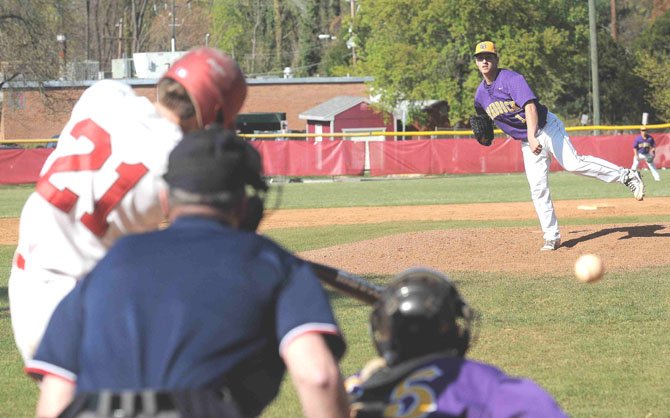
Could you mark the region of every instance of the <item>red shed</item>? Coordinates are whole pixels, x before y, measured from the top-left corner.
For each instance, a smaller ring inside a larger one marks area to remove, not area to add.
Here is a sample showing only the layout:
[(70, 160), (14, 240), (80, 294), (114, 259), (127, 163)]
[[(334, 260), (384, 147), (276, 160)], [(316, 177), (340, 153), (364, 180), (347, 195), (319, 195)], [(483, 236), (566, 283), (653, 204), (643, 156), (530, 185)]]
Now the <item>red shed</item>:
[[(391, 132), (395, 130), (396, 122), (394, 116), (390, 113), (376, 111), (371, 105), (369, 100), (364, 97), (348, 96), (338, 96), (301, 113), (298, 118), (306, 121), (306, 133), (347, 133), (381, 131)], [(385, 139), (394, 139), (388, 137)], [(320, 136), (317, 140), (321, 140)]]

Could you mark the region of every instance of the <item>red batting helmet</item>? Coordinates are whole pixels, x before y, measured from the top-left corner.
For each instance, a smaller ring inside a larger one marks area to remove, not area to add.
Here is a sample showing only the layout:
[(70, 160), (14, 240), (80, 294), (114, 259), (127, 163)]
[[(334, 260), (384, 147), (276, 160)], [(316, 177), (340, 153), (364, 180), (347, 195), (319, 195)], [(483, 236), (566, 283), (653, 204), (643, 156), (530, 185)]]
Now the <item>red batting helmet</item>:
[(213, 48), (198, 48), (190, 51), (173, 63), (163, 77), (175, 80), (185, 88), (195, 107), (199, 125), (204, 127), (212, 123), (217, 122), (228, 128), (234, 128), (236, 117), (246, 97), (247, 90), (245, 78), (237, 63), (230, 57)]

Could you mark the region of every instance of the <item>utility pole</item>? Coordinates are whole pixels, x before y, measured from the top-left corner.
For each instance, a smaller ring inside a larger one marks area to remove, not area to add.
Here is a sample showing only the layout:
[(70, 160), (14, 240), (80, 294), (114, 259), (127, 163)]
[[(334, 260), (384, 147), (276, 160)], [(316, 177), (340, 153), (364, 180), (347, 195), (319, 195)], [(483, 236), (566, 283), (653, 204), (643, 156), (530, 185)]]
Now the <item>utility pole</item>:
[(610, 0), (611, 30), (611, 36), (614, 41), (616, 41), (618, 36), (617, 19), (616, 4), (616, 0)]
[(352, 49), (352, 66), (356, 67), (356, 44), (355, 44), (353, 28), (355, 16), (355, 0), (350, 0), (350, 5), (351, 23), (349, 28), (349, 32), (350, 38), (346, 45)]
[(59, 60), (59, 75), (61, 80), (65, 80), (67, 77), (67, 53), (66, 34), (60, 33), (56, 35), (56, 39), (59, 45), (59, 50), (58, 54)]
[(171, 47), (171, 51), (174, 52), (176, 51), (176, 32), (175, 11), (175, 0), (172, 0), (172, 13), (171, 11), (172, 17), (172, 32)]
[(85, 37), (86, 50), (85, 54), (87, 63), (90, 59), (90, 25), (89, 20), (90, 22), (90, 0), (86, 0), (86, 21), (85, 28), (86, 32)]
[(67, 40), (64, 31), (63, 12), (61, 3), (57, 3), (57, 7), (59, 22), (59, 32), (56, 37), (59, 47), (58, 55), (59, 59), (59, 76), (61, 80), (65, 80), (67, 77)]
[(597, 36), (596, 27), (595, 4), (595, 0), (588, 0), (589, 14), (590, 53), (591, 63), (592, 92), (593, 110), (593, 120), (595, 125), (600, 125), (600, 114), (599, 91), (598, 64)]
[(119, 30), (118, 39), (118, 48), (117, 57), (119, 58), (123, 58), (123, 17), (119, 18), (119, 23), (115, 26), (118, 26)]

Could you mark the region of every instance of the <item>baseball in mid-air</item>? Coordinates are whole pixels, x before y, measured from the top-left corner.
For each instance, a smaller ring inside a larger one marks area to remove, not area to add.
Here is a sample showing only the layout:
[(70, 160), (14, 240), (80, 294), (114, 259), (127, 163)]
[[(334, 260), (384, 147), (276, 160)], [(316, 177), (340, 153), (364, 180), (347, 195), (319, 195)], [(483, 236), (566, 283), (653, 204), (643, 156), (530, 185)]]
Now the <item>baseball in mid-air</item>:
[(575, 275), (578, 280), (585, 283), (590, 283), (599, 281), (602, 277), (604, 272), (604, 266), (601, 258), (594, 254), (583, 254), (576, 260), (574, 268)]

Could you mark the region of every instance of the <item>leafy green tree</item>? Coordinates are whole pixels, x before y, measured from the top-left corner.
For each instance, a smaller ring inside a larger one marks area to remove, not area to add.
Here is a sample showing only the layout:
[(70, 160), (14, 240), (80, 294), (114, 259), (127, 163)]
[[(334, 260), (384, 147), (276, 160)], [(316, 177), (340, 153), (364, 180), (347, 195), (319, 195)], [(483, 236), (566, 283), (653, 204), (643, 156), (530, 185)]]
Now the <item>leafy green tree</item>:
[[(374, 77), (372, 90), (381, 95), (381, 104), (392, 109), (400, 100), (417, 100), (440, 99), (447, 100), (450, 106), (450, 119), (456, 122), (465, 120), (473, 111), (473, 94), (481, 79), (472, 58), (472, 49), (477, 42), (487, 39), (493, 40), (499, 48), (502, 66), (522, 73), (542, 100), (556, 112), (567, 110), (563, 105), (574, 102), (576, 93), (582, 93), (589, 76), (585, 70), (588, 57), (588, 13), (583, 1), (569, 0), (528, 1), (521, 8), (518, 4), (499, 0), (446, 0), (438, 2), (427, 0), (368, 0), (362, 6), (357, 23), (362, 45), (361, 59), (366, 73)], [(587, 97), (583, 97), (581, 107), (586, 106)]]
[(648, 86), (645, 97), (652, 110), (651, 115), (652, 121), (670, 121), (670, 71), (667, 71), (670, 67), (670, 11), (667, 12), (655, 20), (636, 40), (637, 51), (637, 63), (634, 72), (647, 82)]
[(321, 59), (321, 48), (320, 41), (318, 37), (320, 33), (320, 16), (317, 2), (311, 1), (306, 3), (306, 9), (300, 21), (299, 38), (299, 57), (297, 74), (307, 76), (315, 74), (318, 68), (317, 67)]
[(598, 37), (600, 96), (602, 122), (608, 124), (630, 124), (639, 123), (640, 117), (646, 106), (644, 95), (646, 84), (644, 80), (633, 71), (636, 65), (635, 57), (619, 44), (614, 42), (607, 33), (601, 32)]
[(274, 43), (274, 27), (272, 3), (264, 0), (216, 0), (212, 7), (212, 26), (210, 31), (213, 44), (230, 54), (236, 59), (247, 73), (252, 74), (266, 72), (271, 68), (274, 57), (274, 51), (272, 47)]
[[(64, 75), (63, 65), (69, 57), (76, 54), (77, 48), (68, 48), (68, 43), (58, 43), (56, 35), (63, 34), (69, 35), (67, 24), (74, 15), (70, 2), (62, 1), (30, 0), (7, 0), (0, 2), (0, 73), (2, 73), (2, 82), (14, 80), (36, 81), (40, 82), (59, 78)], [(72, 41), (71, 36), (66, 36), (65, 41)], [(71, 42), (69, 46), (77, 46), (76, 42)]]
[(340, 21), (341, 3), (345, 0), (292, 0), (288, 1), (244, 0), (214, 0), (212, 7), (212, 25), (210, 30), (214, 44), (233, 55), (248, 75), (280, 75), (285, 67), (293, 67), (295, 75), (301, 76), (312, 75), (323, 68), (322, 62), (325, 48), (317, 35), (331, 33), (338, 28), (336, 23)]

